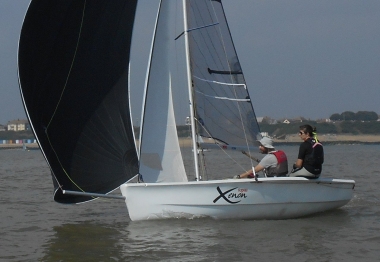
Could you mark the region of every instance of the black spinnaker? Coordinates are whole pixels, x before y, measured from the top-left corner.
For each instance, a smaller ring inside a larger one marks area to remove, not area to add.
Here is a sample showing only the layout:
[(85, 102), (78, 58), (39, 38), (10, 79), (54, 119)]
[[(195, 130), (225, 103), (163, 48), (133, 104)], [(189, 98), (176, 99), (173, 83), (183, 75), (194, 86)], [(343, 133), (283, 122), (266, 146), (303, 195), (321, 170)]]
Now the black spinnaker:
[(63, 203), (76, 203), (91, 200), (92, 197), (62, 194), (62, 190), (69, 190), (104, 194), (110, 192), (137, 174), (137, 158), (130, 115), (128, 91), (130, 47), (137, 0), (32, 0), (23, 23), (20, 39), (18, 60), (20, 88), (26, 112), (41, 149), (51, 169), (55, 191), (54, 200)]

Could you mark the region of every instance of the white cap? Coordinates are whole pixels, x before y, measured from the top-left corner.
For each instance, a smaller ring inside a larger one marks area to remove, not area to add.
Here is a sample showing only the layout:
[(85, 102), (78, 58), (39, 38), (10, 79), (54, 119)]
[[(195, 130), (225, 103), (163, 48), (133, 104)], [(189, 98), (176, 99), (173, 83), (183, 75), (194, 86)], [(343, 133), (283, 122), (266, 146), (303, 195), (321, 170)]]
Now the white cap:
[(273, 144), (273, 140), (271, 138), (267, 137), (264, 137), (258, 142), (262, 143), (260, 144), (266, 148), (274, 149), (272, 148), (274, 148)]

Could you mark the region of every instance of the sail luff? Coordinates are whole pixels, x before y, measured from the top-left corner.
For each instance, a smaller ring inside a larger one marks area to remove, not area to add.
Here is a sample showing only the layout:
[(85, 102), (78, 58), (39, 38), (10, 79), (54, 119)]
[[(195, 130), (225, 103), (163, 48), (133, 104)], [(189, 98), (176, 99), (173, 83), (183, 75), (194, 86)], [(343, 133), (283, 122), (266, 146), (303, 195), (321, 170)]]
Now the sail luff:
[(192, 79), (191, 71), (190, 66), (190, 56), (189, 45), (188, 32), (187, 1), (183, 0), (183, 6), (184, 28), (185, 46), (186, 58), (186, 62), (187, 84), (189, 96), (190, 116), (190, 123), (192, 140), (194, 167), (196, 179), (198, 182), (200, 179), (198, 159), (198, 149), (196, 139), (198, 135), (196, 132), (196, 126), (194, 110), (195, 110), (194, 101), (194, 97)]
[(154, 44), (157, 32), (158, 21), (160, 13), (161, 3), (162, 5), (162, 0), (160, 0), (159, 3), (155, 20), (154, 30), (150, 46), (151, 47), (149, 52), (148, 61), (148, 65), (145, 77), (143, 98), (142, 105), (140, 121), (140, 125), (139, 142), (140, 140), (138, 151), (139, 158), (140, 158), (141, 152), (141, 148), (142, 142), (141, 144), (143, 131), (142, 129), (144, 125), (144, 119), (146, 103), (147, 95), (149, 80), (149, 75), (151, 70), (152, 56), (154, 48)]

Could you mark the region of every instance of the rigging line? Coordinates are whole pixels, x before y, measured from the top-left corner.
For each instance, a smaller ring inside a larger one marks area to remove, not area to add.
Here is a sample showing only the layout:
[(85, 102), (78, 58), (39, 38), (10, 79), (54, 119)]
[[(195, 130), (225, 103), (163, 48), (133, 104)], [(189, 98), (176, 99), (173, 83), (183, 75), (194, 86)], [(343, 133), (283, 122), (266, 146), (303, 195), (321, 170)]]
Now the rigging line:
[[(77, 188), (83, 192), (85, 191), (79, 187), (71, 178), (63, 166), (51, 142), (50, 138), (48, 134), (48, 129), (58, 109), (59, 105), (60, 104), (68, 82), (75, 60), (81, 36), (83, 26), (85, 11), (86, 5), (86, 1), (88, 0), (84, 0), (83, 10), (82, 15), (81, 23), (79, 28), (79, 32), (76, 46), (72, 61), (67, 75), (66, 80), (59, 99), (55, 109), (51, 118), (45, 130), (46, 135), (50, 145), (62, 169), (68, 178)], [(58, 184), (60, 184), (58, 180), (54, 175), (55, 178)], [(62, 185), (58, 186), (62, 189), (61, 187)]]
[[(219, 23), (218, 18), (215, 11), (214, 5), (210, 2), (207, 5), (207, 10), (209, 11), (208, 13), (211, 20), (215, 20), (216, 18), (217, 23)], [(212, 38), (209, 32), (207, 32), (207, 35), (209, 39), (209, 41), (205, 42), (204, 45), (208, 47), (208, 49), (212, 48), (211, 47), (210, 44), (214, 47), (214, 51), (213, 51), (210, 50), (209, 49), (210, 54), (215, 54), (215, 50), (218, 48), (215, 45), (216, 43), (214, 43), (215, 38)], [(218, 54), (218, 52), (216, 52), (216, 57), (212, 56), (213, 60), (214, 60), (215, 64), (219, 64), (219, 63), (223, 64), (223, 61), (227, 61), (228, 62), (226, 51), (227, 50), (223, 47), (224, 51), (225, 58), (223, 60)], [(223, 39), (221, 38), (220, 27), (220, 26), (216, 27), (215, 26), (215, 30), (219, 36), (217, 39), (217, 43), (220, 44), (223, 46)], [(217, 58), (219, 62), (215, 62)], [(200, 50), (201, 53), (204, 53), (202, 52), (204, 51)], [(219, 27), (219, 32), (218, 30)], [(227, 64), (229, 67), (228, 63)]]
[[(216, 81), (208, 80), (200, 78), (196, 76), (193, 76), (193, 77), (205, 82), (218, 84), (222, 85), (233, 86), (243, 86), (246, 91), (246, 86), (247, 85), (243, 84), (225, 83)], [(207, 97), (209, 97), (217, 99), (232, 101), (244, 102), (248, 102), (252, 100), (246, 98), (244, 99), (240, 99), (236, 98), (236, 99), (220, 97), (207, 95), (199, 91), (195, 91)], [(241, 114), (239, 111), (239, 115), (238, 117), (242, 120)], [(236, 90), (234, 90), (234, 96), (237, 97), (236, 92)]]
[[(240, 105), (241, 104), (237, 103), (237, 107), (238, 109), (242, 127), (245, 139), (246, 145), (247, 145), (248, 153), (251, 154), (247, 137), (247, 133), (246, 130), (244, 122), (243, 124), (243, 119)], [(222, 13), (224, 17), (224, 21), (226, 21), (226, 24), (227, 30), (230, 35), (231, 42), (238, 62), (239, 62), (238, 56), (237, 55), (236, 50), (233, 43), (232, 37), (230, 32), (225, 14), (222, 3), (220, 1), (219, 5), (220, 4), (222, 11)], [(225, 47), (226, 47), (222, 37), (221, 37), (222, 45), (224, 49), (224, 53), (227, 54), (226, 51)], [(217, 17), (214, 6), (212, 5), (215, 16)], [(219, 26), (219, 32), (221, 36), (222, 36), (221, 26), (220, 28)], [(246, 90), (249, 97), (249, 94), (245, 84), (244, 83), (244, 87)], [(235, 93), (235, 97), (237, 97), (236, 90), (235, 88), (233, 91)], [(251, 165), (253, 168), (253, 161), (251, 158)], [(230, 66), (229, 62), (228, 64), (230, 71), (232, 71), (230, 67)], [(231, 76), (231, 80), (233, 80), (232, 75)], [(226, 58), (228, 62), (228, 57), (226, 57)], [(241, 68), (240, 71), (242, 71)], [(244, 75), (243, 78), (244, 80)]]
[[(212, 106), (212, 107), (219, 115), (224, 116), (226, 115), (220, 110), (219, 109), (215, 107), (214, 103), (210, 102), (212, 101), (206, 97), (206, 98), (203, 100), (208, 102), (208, 106)], [(227, 132), (232, 134), (236, 136), (237, 135), (232, 133), (228, 130), (224, 129), (225, 128), (218, 123), (214, 121), (214, 117), (210, 117), (210, 121), (211, 119), (215, 125), (216, 125), (221, 129), (225, 130)], [(224, 118), (229, 121), (232, 125), (238, 128), (238, 127), (235, 122), (232, 122), (228, 117)], [(207, 112), (205, 111), (204, 106), (198, 106), (198, 108), (203, 110), (205, 115), (208, 116)], [(235, 110), (231, 111), (235, 114)], [(229, 101), (227, 100), (221, 100), (224, 101)], [(237, 116), (238, 118), (241, 116)], [(232, 103), (227, 103), (230, 104)], [(242, 139), (244, 139), (243, 137)], [(199, 102), (198, 103), (199, 105)], [(229, 109), (229, 106), (228, 107)]]
[[(222, 30), (219, 26), (219, 31), (218, 35), (219, 35), (218, 39), (218, 43), (222, 44), (222, 47), (224, 51), (224, 57), (223, 61), (225, 61), (225, 58), (228, 62), (228, 57), (226, 51), (226, 45), (221, 37), (222, 35), (221, 30)], [(207, 43), (202, 43), (209, 48), (211, 47), (210, 44), (213, 45), (214, 43), (212, 40), (211, 36), (208, 34), (210, 41), (207, 41)], [(217, 19), (218, 18), (215, 14), (216, 13), (214, 6), (212, 5), (213, 10), (214, 8), (213, 12), (210, 12), (209, 11), (210, 16), (211, 16)], [(204, 56), (202, 49), (198, 46), (200, 54)], [(208, 6), (208, 10), (211, 11), (210, 5), (206, 5)], [(221, 61), (221, 57), (219, 56), (218, 55), (219, 61)], [(238, 117), (239, 118), (241, 119), (241, 112)], [(231, 68), (230, 64), (228, 64), (228, 67)], [(208, 50), (212, 53), (215, 53), (210, 50)], [(234, 56), (236, 56), (236, 52), (235, 51)], [(231, 75), (231, 80), (235, 79), (234, 78), (233, 79)], [(245, 136), (245, 140), (247, 140), (246, 137), (246, 133)], [(214, 51), (216, 47), (217, 46), (214, 46)], [(236, 90), (235, 92), (235, 98), (236, 96)], [(211, 15), (211, 13), (212, 13), (215, 15)], [(214, 59), (216, 58), (212, 56)], [(202, 33), (204, 32), (202, 31), (201, 31)], [(200, 44), (199, 42), (198, 45)]]
[[(202, 43), (197, 43), (194, 38), (194, 40), (198, 47), (199, 53), (204, 57), (205, 57), (204, 53), (203, 48), (200, 48), (199, 45), (203, 45), (206, 46), (210, 53), (213, 60), (215, 64), (219, 64), (219, 63), (223, 64), (223, 60), (224, 61), (228, 61), (225, 49), (224, 47), (225, 58), (222, 60), (221, 58), (215, 50), (217, 49), (215, 41), (218, 43), (223, 45), (223, 42), (221, 38), (219, 37), (218, 36), (217, 41), (215, 38), (211, 37), (210, 33), (207, 31), (207, 35), (205, 35), (202, 39), (206, 42)], [(217, 19), (217, 18), (214, 10), (214, 15), (211, 14), (211, 12), (209, 12), (210, 17), (214, 17), (214, 19), (211, 18), (212, 20)], [(213, 51), (210, 50), (211, 46), (213, 46)], [(218, 35), (221, 36), (220, 31), (220, 29)], [(217, 27), (215, 27), (216, 31), (218, 30)], [(210, 39), (207, 42), (206, 38)], [(218, 62), (217, 63), (216, 58), (218, 58)], [(207, 9), (210, 11), (210, 8)], [(214, 56), (216, 53), (216, 57)], [(219, 24), (219, 23), (220, 22), (216, 23)]]
[[(222, 130), (227, 134), (231, 134), (230, 135), (241, 140), (245, 140), (247, 138), (243, 136), (245, 135), (243, 134), (238, 134), (231, 129), (233, 128), (227, 128), (223, 125), (222, 125), (218, 122), (212, 121), (215, 125), (217, 127)], [(240, 125), (238, 126), (236, 122), (233, 122), (229, 120), (227, 120), (231, 125), (233, 127), (239, 128), (240, 126)]]
[[(185, 72), (186, 70), (181, 62), (181, 56), (179, 55), (179, 51), (181, 50), (183, 43), (178, 43), (181, 41), (175, 41), (174, 44), (175, 48), (174, 52), (175, 56), (175, 64), (174, 68), (176, 77), (174, 79), (172, 87), (173, 97), (174, 95), (175, 98), (177, 93), (181, 93), (183, 89), (181, 84), (180, 81), (180, 77), (181, 73), (179, 72)], [(179, 28), (183, 29), (179, 21), (183, 21), (182, 17), (180, 17), (179, 13), (180, 7), (180, 3), (181, 2), (177, 1), (175, 7), (175, 17), (174, 21), (175, 21), (173, 30), (173, 34), (179, 30), (181, 30)], [(188, 105), (184, 103), (178, 103), (176, 106), (178, 109), (179, 114), (177, 114), (181, 116), (185, 115), (189, 115)], [(182, 140), (179, 142), (182, 149), (185, 145), (185, 141)], [(183, 32), (174, 40), (177, 40), (180, 36), (184, 34), (184, 32)], [(191, 127), (189, 124), (189, 134), (191, 134)]]
[[(175, 56), (175, 65), (174, 70), (175, 68), (175, 75), (178, 77), (175, 77), (175, 87), (173, 84), (172, 88), (172, 92), (175, 94), (183, 92), (183, 88), (181, 88), (180, 77), (180, 72), (185, 72), (186, 70), (183, 63), (181, 63), (181, 58), (182, 58), (179, 54), (180, 48), (182, 48), (183, 43), (178, 43), (176, 40), (174, 43), (175, 48), (174, 52)], [(175, 9), (176, 7), (175, 16), (175, 25), (173, 29), (173, 34), (181, 27), (180, 23), (177, 21), (183, 21), (179, 14), (180, 6), (180, 4), (178, 0), (176, 3)], [(179, 103), (178, 107), (179, 113), (180, 111), (179, 115), (189, 115), (190, 113), (188, 109), (188, 105), (183, 103)], [(191, 131), (191, 127), (189, 125), (190, 129)]]
[[(204, 109), (206, 105), (205, 106), (206, 101), (208, 105), (206, 106), (210, 107), (211, 106), (215, 111), (216, 112), (220, 115), (227, 119), (229, 119), (220, 109), (220, 108), (215, 107), (215, 103), (212, 102), (213, 100), (206, 97), (204, 97), (202, 105), (199, 105), (200, 102), (198, 100), (198, 108), (201, 108), (202, 110), (206, 110)], [(218, 101), (223, 101), (225, 106), (231, 110), (229, 111), (235, 115), (235, 109), (231, 109), (230, 106), (231, 105), (230, 101), (226, 100), (220, 100)], [(208, 115), (207, 112), (207, 111), (211, 112), (208, 110), (203, 112), (206, 114), (204, 115)], [(232, 124), (234, 123), (232, 122), (231, 122)], [(230, 103), (225, 103), (228, 102)], [(237, 118), (239, 117), (238, 115)], [(236, 126), (235, 123), (234, 125)], [(213, 118), (212, 116), (211, 118)]]
[[(221, 37), (217, 38), (219, 39), (218, 43), (221, 43), (223, 47), (225, 55), (225, 58), (223, 59), (227, 59), (228, 62), (226, 50), (226, 43), (224, 43), (222, 38)], [(209, 45), (214, 43), (211, 41), (210, 41), (206, 43), (208, 43), (209, 44), (205, 44), (208, 48), (212, 47)], [(219, 34), (217, 35), (221, 36), (223, 34), (221, 33), (222, 29), (220, 28), (219, 28)], [(240, 112), (238, 116), (237, 117), (241, 119), (242, 119), (242, 113)], [(245, 140), (247, 143), (247, 135), (245, 131), (244, 134)], [(200, 54), (203, 54), (203, 49), (199, 49)], [(231, 75), (231, 80), (237, 80), (232, 76)], [(237, 90), (235, 90), (235, 97), (237, 97), (236, 94)], [(208, 8), (211, 12), (211, 9), (209, 5), (208, 4), (209, 8)], [(235, 50), (234, 56), (236, 56), (236, 52)], [(231, 68), (230, 64), (228, 64), (229, 68)], [(218, 55), (219, 59), (221, 59), (220, 55), (219, 57)], [(214, 49), (216, 48), (214, 45)], [(211, 50), (210, 50), (211, 54), (212, 53)], [(241, 111), (241, 108), (239, 108), (240, 110)], [(215, 14), (215, 9), (214, 12)], [(214, 17), (216, 17), (215, 15)], [(225, 101), (227, 101), (226, 99)], [(244, 141), (244, 138), (243, 139)]]
[[(246, 138), (242, 137), (241, 137), (237, 134), (230, 131), (230, 129), (224, 129), (226, 128), (219, 123), (220, 122), (215, 122), (214, 118), (213, 117), (209, 117), (205, 111), (205, 115), (210, 118), (209, 121), (212, 121), (213, 124), (222, 130), (226, 131), (225, 132), (230, 134), (243, 140)], [(230, 119), (226, 118), (226, 121), (235, 127), (239, 128), (238, 127), (236, 123), (231, 121)], [(216, 107), (211, 104), (213, 103), (210, 103), (216, 111), (217, 112), (221, 115), (224, 116), (220, 111), (215, 108)], [(203, 107), (202, 109), (204, 110)]]
[[(213, 51), (210, 50), (210, 45), (208, 44), (207, 43), (212, 43), (212, 39), (210, 39), (206, 44), (205, 42), (204, 44), (210, 52), (211, 58), (213, 58), (213, 60), (215, 64), (223, 64), (223, 63), (220, 58), (220, 56), (216, 56), (219, 58), (217, 63), (214, 56), (216, 48), (215, 46)], [(206, 66), (202, 65), (197, 65), (198, 69), (199, 67), (199, 72), (200, 72), (203, 78), (207, 78), (205, 74), (203, 68)], [(198, 51), (204, 58), (205, 56), (205, 60), (207, 60), (202, 47), (201, 49), (199, 45), (198, 47)], [(211, 90), (214, 90), (214, 87), (210, 86)], [(222, 92), (226, 93), (226, 91), (224, 91)], [(220, 43), (220, 42), (221, 41), (217, 42)], [(207, 75), (209, 75), (208, 73)]]
[[(215, 18), (217, 24), (220, 24), (214, 8), (214, 5), (209, 1), (207, 6), (208, 6), (207, 10), (210, 18), (213, 22)], [(214, 37), (212, 36), (208, 33), (207, 35), (215, 51), (217, 48), (216, 49), (216, 45), (214, 45)], [(224, 59), (221, 59), (221, 58), (216, 50), (215, 54), (216, 54), (216, 58), (218, 59), (220, 64), (223, 64)], [(223, 42), (221, 37), (223, 36), (220, 34), (219, 34), (217, 39), (221, 41), (219, 42), (222, 43)], [(216, 33), (218, 32), (218, 28), (220, 28), (220, 26), (214, 28)], [(211, 9), (213, 10), (210, 10), (209, 6), (211, 6)], [(215, 64), (219, 64), (217, 63), (215, 62)], [(206, 46), (208, 47), (207, 43)], [(224, 52), (225, 54), (227, 53), (225, 52)], [(215, 60), (214, 57), (213, 60)], [(225, 60), (228, 61), (228, 59)], [(206, 39), (205, 37), (204, 39)]]
[[(246, 139), (244, 138), (246, 137), (242, 137), (237, 134), (233, 132), (232, 133), (230, 129), (227, 129), (218, 122), (215, 122), (212, 118), (208, 121), (210, 121), (217, 127), (222, 130), (226, 133), (231, 134), (229, 135), (234, 136), (242, 140)], [(236, 127), (238, 126), (233, 122), (231, 122), (231, 121), (227, 119), (228, 123), (232, 123), (230, 124)]]
[[(205, 100), (208, 101), (210, 107), (211, 105), (216, 111), (217, 112), (221, 115), (224, 116), (224, 114), (218, 109), (214, 106), (214, 103), (213, 103), (206, 98)], [(232, 133), (228, 130), (224, 129), (224, 127), (220, 126), (219, 123), (217, 123), (213, 121), (214, 125), (215, 123), (219, 128), (224, 130), (232, 135), (236, 136), (236, 134)], [(228, 122), (232, 124), (232, 125), (237, 127), (238, 128), (238, 126), (236, 124), (236, 123), (230, 121)], [(247, 138), (242, 137), (238, 137), (244, 140), (245, 139)], [(213, 120), (213, 118), (212, 116), (210, 120)], [(239, 116), (236, 117), (239, 118), (240, 118), (240, 114)], [(229, 120), (229, 118), (226, 118), (226, 120)], [(204, 113), (207, 115), (207, 114), (205, 111)], [(203, 107), (199, 107), (202, 108), (204, 111)], [(229, 100), (225, 100), (223, 101), (227, 101)], [(230, 104), (229, 102), (228, 104)], [(234, 109), (233, 111), (235, 111)]]
[[(207, 59), (204, 53), (203, 49), (199, 48), (199, 46), (205, 46), (212, 58), (215, 64), (219, 64), (215, 61), (215, 57), (212, 55), (214, 54), (218, 55), (216, 51), (215, 53), (216, 47), (214, 43), (215, 41), (215, 37), (210, 36), (209, 30), (205, 32), (203, 29), (199, 34), (203, 36), (202, 38), (204, 42), (202, 43), (198, 42), (192, 35), (192, 38), (194, 43), (198, 48), (198, 52), (203, 56), (205, 61), (207, 60)], [(197, 11), (193, 10), (193, 13), (197, 14), (201, 14), (202, 13), (197, 4), (193, 4), (195, 5), (191, 7), (193, 9), (197, 8)], [(209, 19), (205, 19), (203, 16), (200, 18), (202, 23), (204, 24), (208, 23)], [(210, 19), (213, 20), (210, 12), (208, 12)], [(219, 56), (216, 56), (220, 59), (218, 59), (219, 63), (223, 63), (222, 62)], [(213, 51), (209, 50), (212, 45), (213, 47)], [(209, 10), (208, 4), (207, 6), (207, 10)], [(196, 68), (200, 68), (198, 64)], [(208, 38), (208, 41), (206, 41), (206, 38)], [(203, 34), (206, 33), (206, 35)], [(221, 41), (217, 42), (220, 43), (220, 42)], [(203, 68), (203, 66), (200, 67)]]
[[(215, 29), (219, 31), (219, 37), (222, 48), (223, 48), (225, 57), (224, 58), (226, 62), (227, 60), (227, 65), (229, 69), (229, 71), (232, 71), (228, 58), (227, 54), (226, 45), (223, 37), (222, 30), (221, 26), (220, 26)], [(210, 4), (212, 9), (212, 13), (218, 23), (219, 23), (219, 21), (217, 13), (213, 4), (210, 1)], [(220, 2), (218, 3), (220, 4), (222, 11), (223, 11), (222, 3)], [(226, 19), (222, 20), (225, 21), (227, 25), (227, 23)], [(236, 51), (234, 54), (237, 57)], [(231, 76), (231, 80), (233, 80), (232, 78), (232, 74)], [(210, 15), (211, 17), (211, 13), (210, 11)], [(228, 25), (227, 28), (228, 30)], [(220, 58), (219, 60), (221, 60)], [(231, 40), (232, 42), (232, 39)]]
[[(214, 84), (213, 86), (209, 81), (207, 89), (211, 90), (216, 94), (221, 93), (219, 92), (220, 88), (217, 89)], [(228, 108), (230, 109), (230, 112), (234, 112), (235, 110), (232, 108), (231, 107), (230, 103), (224, 103), (226, 102), (222, 103)], [(223, 89), (222, 90), (224, 94), (224, 95), (229, 96), (230, 92), (227, 92), (227, 90)], [(203, 75), (204, 70), (200, 70), (199, 74), (200, 72)], [(207, 78), (207, 76), (204, 76), (204, 78)], [(223, 100), (226, 101), (228, 100)], [(217, 111), (219, 111), (218, 109)], [(209, 74), (208, 75), (209, 77)]]
[(200, 142), (199, 146), (201, 149), (202, 150), (198, 151), (200, 156), (201, 156), (200, 158), (202, 173), (203, 175), (202, 180), (208, 180), (209, 174), (207, 168), (207, 163), (203, 148), (202, 149), (201, 144)]
[[(223, 64), (223, 62), (219, 55), (218, 56), (217, 48), (214, 42), (218, 40), (215, 40), (215, 36), (211, 36), (209, 32), (208, 31), (205, 35), (204, 31), (200, 32), (201, 38), (202, 41), (197, 41), (195, 37), (193, 35), (195, 34), (190, 34), (192, 37), (194, 44), (198, 49), (198, 51), (203, 57), (206, 62), (207, 57), (204, 52), (208, 50), (208, 54), (211, 54), (211, 57), (215, 65), (219, 64)], [(199, 46), (204, 46), (205, 48), (204, 47), (205, 51)], [(196, 64), (195, 62), (194, 60), (194, 64)], [(219, 40), (219, 35), (218, 38)], [(212, 46), (212, 51), (211, 49)]]
[[(208, 179), (208, 172), (206, 166), (206, 160), (204, 152), (202, 147), (201, 146), (202, 143), (199, 140), (199, 138), (201, 138), (200, 132), (198, 132), (197, 137), (197, 151), (199, 147), (201, 150), (198, 151), (198, 157), (200, 161), (199, 166), (200, 164), (202, 175), (202, 180), (206, 179), (207, 181)], [(206, 129), (205, 128), (195, 116), (194, 120), (198, 123), (197, 127), (202, 126), (203, 129)], [(207, 130), (206, 131), (207, 133)]]
[[(219, 143), (214, 142), (214, 144), (216, 144), (230, 159), (238, 166), (244, 171), (246, 171), (246, 169), (235, 160), (231, 155), (227, 153), (227, 150), (224, 150)], [(195, 120), (198, 122), (203, 129), (209, 136), (209, 137), (213, 138), (213, 137), (204, 126), (200, 124), (198, 119), (196, 118)], [(215, 139), (212, 140), (216, 141)]]
[[(245, 123), (243, 123), (243, 119), (240, 105), (238, 104), (240, 103), (237, 103), (237, 107), (240, 115), (241, 123), (244, 135), (247, 148), (249, 156), (250, 154), (251, 156), (251, 152), (248, 141), (247, 136), (245, 125)], [(250, 158), (251, 160), (250, 160), (252, 168), (254, 168), (253, 162), (252, 159)], [(256, 175), (254, 171), (254, 175), (256, 178)], [(235, 92), (237, 91), (235, 90), (234, 90)]]
[[(218, 47), (214, 44), (221, 44), (224, 51), (224, 53), (225, 57), (222, 59), (219, 54), (218, 52), (215, 52), (216, 58), (212, 57), (216, 65), (217, 64), (219, 63), (215, 61), (218, 60), (221, 65), (225, 61), (229, 62), (228, 61), (228, 59), (226, 51), (221, 32), (221, 28), (219, 28), (223, 25), (218, 21), (218, 17), (215, 10), (214, 5), (210, 2), (210, 4), (206, 6), (212, 5), (211, 6), (212, 10), (211, 11), (209, 7), (207, 8), (211, 20), (216, 20), (218, 25), (220, 24), (220, 26), (216, 27), (215, 28), (215, 32), (219, 37), (215, 39), (214, 37), (210, 35), (210, 32), (207, 32), (207, 37), (209, 38), (208, 42), (205, 35), (203, 39), (205, 41), (204, 45), (207, 46), (208, 50), (212, 46), (214, 50), (218, 49), (216, 48)], [(207, 44), (211, 42), (211, 45)], [(228, 67), (230, 68), (229, 64)], [(211, 50), (210, 53), (212, 53)], [(219, 34), (218, 32), (219, 29)], [(217, 43), (214, 42), (216, 41)]]
[[(210, 47), (212, 46), (214, 51), (215, 49), (216, 51), (216, 47), (214, 43), (215, 41), (215, 36), (211, 36), (209, 30), (205, 31), (206, 30), (202, 30), (198, 33), (202, 36), (201, 40), (203, 40), (203, 43), (198, 43), (193, 37), (193, 41), (198, 44), (195, 46), (199, 47), (200, 45), (204, 46), (208, 49), (210, 54), (212, 54)], [(195, 1), (193, 5), (190, 3), (192, 11), (195, 14), (200, 15), (199, 19), (196, 19), (199, 21), (200, 19), (200, 23), (203, 24), (209, 23), (209, 20), (214, 21), (213, 16), (212, 16), (210, 11), (208, 10), (210, 9), (208, 4), (206, 2), (206, 8), (209, 12), (208, 13), (209, 17), (208, 18), (203, 16), (201, 16), (203, 9), (204, 8), (200, 9), (198, 3), (200, 2)], [(219, 63), (222, 63), (222, 61), (218, 55), (218, 53), (214, 52), (216, 55), (219, 61)], [(204, 57), (207, 57), (203, 54), (202, 49), (198, 48), (200, 54)], [(214, 61), (215, 64), (218, 64), (215, 60), (214, 56), (211, 56)], [(218, 20), (215, 24), (219, 24)], [(217, 30), (216, 28), (214, 32), (218, 31)], [(192, 35), (191, 33), (190, 36)]]

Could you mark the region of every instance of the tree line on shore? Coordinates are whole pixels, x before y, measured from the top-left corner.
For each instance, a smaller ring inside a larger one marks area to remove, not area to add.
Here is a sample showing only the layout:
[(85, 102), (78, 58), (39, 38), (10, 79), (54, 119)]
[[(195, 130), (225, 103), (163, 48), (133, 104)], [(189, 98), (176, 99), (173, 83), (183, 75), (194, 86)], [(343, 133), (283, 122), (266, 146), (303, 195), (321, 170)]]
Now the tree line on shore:
[[(380, 135), (380, 121), (378, 121), (378, 116), (375, 112), (369, 111), (360, 111), (356, 113), (350, 111), (346, 111), (341, 114), (335, 114), (331, 115), (330, 120), (334, 122), (322, 122), (311, 120), (302, 120), (302, 122), (281, 123), (271, 124), (265, 121), (259, 123), (260, 131), (269, 133), (268, 135), (280, 138), (286, 135), (296, 134), (299, 130), (299, 126), (307, 124), (317, 128), (317, 133), (324, 134), (347, 134), (358, 135), (362, 134), (373, 135)], [(30, 129), (25, 131), (4, 131), (0, 132), (0, 140), (34, 139), (34, 134)], [(177, 126), (178, 133), (180, 137), (188, 137), (190, 134), (190, 129), (188, 125)], [(135, 127), (135, 131), (136, 137), (138, 137), (139, 129)]]
[(340, 114), (338, 113), (335, 113), (330, 116), (330, 120), (333, 121), (377, 121), (379, 118), (378, 114), (376, 112), (372, 111), (359, 111), (355, 113), (351, 111), (346, 111)]
[(299, 126), (307, 124), (317, 128), (317, 133), (328, 134), (347, 134), (358, 135), (362, 134), (373, 135), (380, 135), (380, 126), (379, 115), (373, 111), (359, 111), (355, 113), (351, 111), (346, 111), (340, 114), (336, 112), (330, 116), (330, 122), (308, 120), (301, 118), (302, 122), (300, 121), (291, 122), (286, 124), (281, 122), (274, 124), (269, 121), (265, 121), (265, 117), (263, 122), (259, 123), (260, 129), (263, 132), (268, 132), (269, 136), (281, 137), (287, 135), (298, 133)]
[[(358, 135), (362, 134), (375, 135), (380, 135), (380, 121), (370, 121), (366, 122), (356, 121), (355, 122), (351, 121), (327, 122), (318, 122), (311, 120), (287, 124), (283, 123), (272, 124), (264, 123), (259, 123), (259, 125), (261, 132), (267, 132), (268, 135), (280, 138), (286, 135), (290, 135), (298, 133), (299, 129), (299, 126), (307, 124), (317, 128), (317, 133), (324, 134), (347, 134)], [(190, 130), (189, 126), (177, 126), (178, 132), (180, 137), (185, 137), (190, 135)]]
[(358, 135), (362, 134), (373, 135), (380, 135), (380, 121), (370, 121), (366, 122), (356, 121), (355, 122), (351, 121), (327, 122), (305, 121), (302, 122), (286, 124), (282, 123), (272, 125), (265, 123), (259, 124), (261, 131), (265, 131), (271, 136), (275, 136), (279, 137), (285, 135), (296, 134), (299, 130), (299, 126), (303, 125), (308, 124), (317, 129), (317, 133), (324, 134), (347, 134)]

